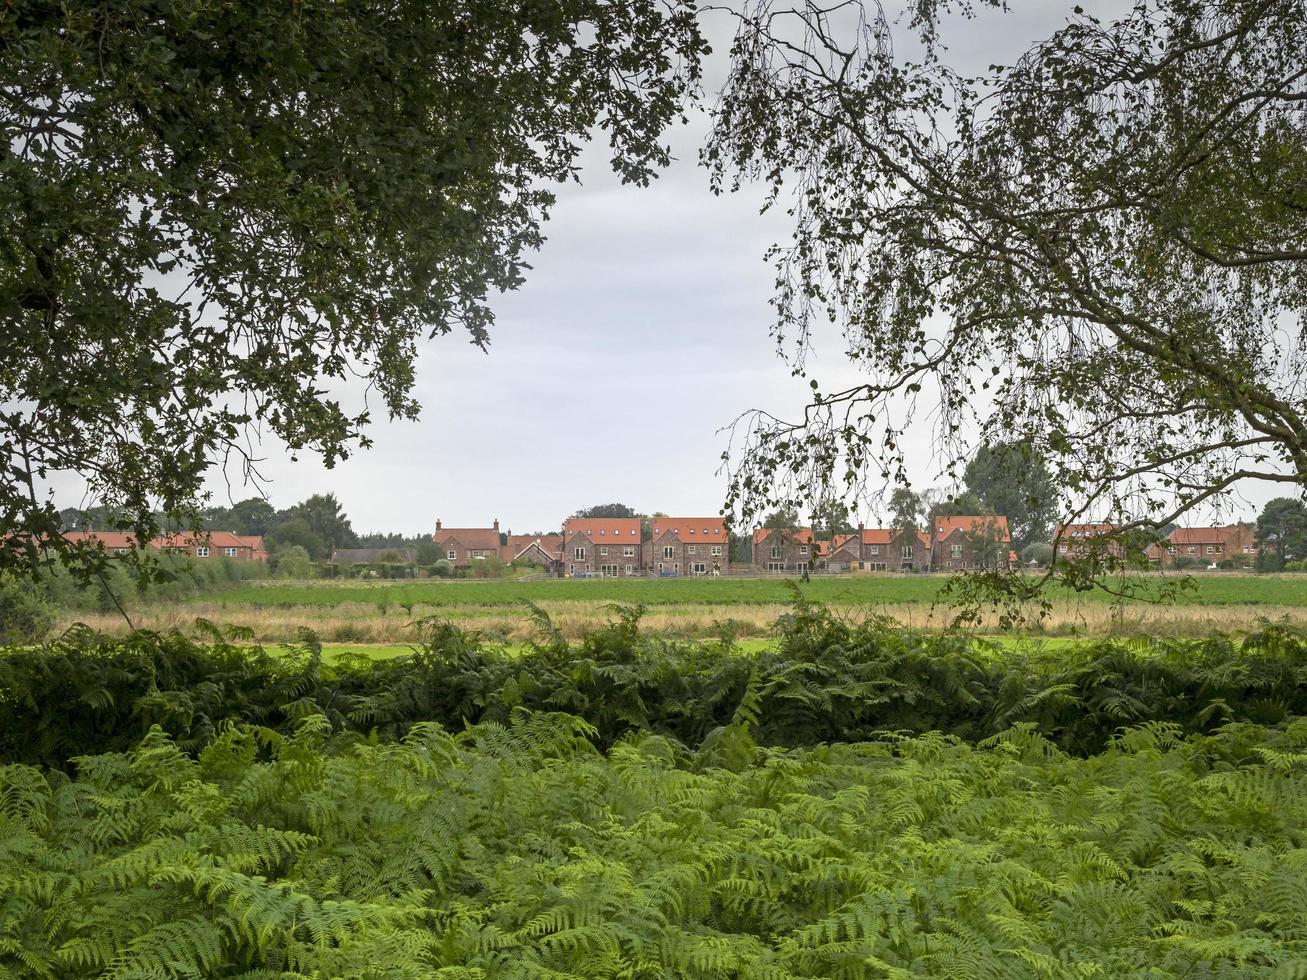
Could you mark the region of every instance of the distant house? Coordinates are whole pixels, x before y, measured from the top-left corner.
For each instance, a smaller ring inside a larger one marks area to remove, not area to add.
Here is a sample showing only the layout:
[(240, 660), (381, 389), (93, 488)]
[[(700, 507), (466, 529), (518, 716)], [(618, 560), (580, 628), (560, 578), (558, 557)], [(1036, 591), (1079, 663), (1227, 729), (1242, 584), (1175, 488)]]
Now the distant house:
[(723, 517), (688, 518), (654, 517), (651, 521), (651, 540), (645, 544), (644, 566), (655, 575), (718, 575), (726, 573), (729, 567), (729, 537)]
[(563, 536), (559, 534), (537, 535), (514, 535), (509, 533), (507, 543), (501, 553), (504, 560), (515, 565), (537, 565), (552, 573), (557, 573), (562, 563)]
[(644, 570), (641, 540), (641, 522), (639, 518), (569, 518), (563, 525), (562, 562), (567, 576), (598, 576), (608, 577), (641, 575)]
[(849, 534), (845, 535), (836, 535), (830, 542), (819, 542), (819, 566), (831, 572), (845, 572), (862, 566), (863, 545), (858, 534)]
[(491, 527), (473, 528), (446, 528), (438, 518), (432, 540), (441, 551), (441, 557), (453, 563), (455, 567), (469, 567), (474, 561), (501, 558), (502, 547), (498, 519), (493, 520)]
[(1011, 538), (1006, 517), (986, 515), (963, 515), (936, 518), (931, 521), (929, 568), (935, 571), (952, 571), (978, 569), (1007, 570), (1011, 561)]
[[(214, 530), (205, 532), (171, 532), (163, 534), (147, 543), (147, 547), (153, 550), (185, 554), (195, 558), (224, 557), (239, 560), (264, 560), (268, 557), (261, 536), (239, 535), (229, 531)], [(135, 538), (130, 532), (114, 531), (70, 531), (64, 533), (63, 538), (71, 543), (96, 541), (110, 554), (127, 555), (135, 544)]]
[(1118, 539), (1098, 540), (1121, 529), (1119, 524), (1101, 523), (1066, 524), (1058, 528), (1054, 536), (1056, 558), (1088, 558), (1098, 553), (1115, 558), (1122, 558), (1124, 551), (1121, 543)]
[(801, 574), (812, 569), (817, 559), (817, 545), (811, 528), (757, 528), (753, 535), (753, 563), (756, 571), (777, 574)]
[(1256, 525), (1242, 522), (1232, 525), (1209, 527), (1176, 528), (1171, 531), (1164, 543), (1152, 546), (1148, 551), (1149, 558), (1158, 565), (1172, 564), (1181, 557), (1209, 564), (1232, 558), (1238, 554), (1253, 556), (1257, 549), (1255, 538)]

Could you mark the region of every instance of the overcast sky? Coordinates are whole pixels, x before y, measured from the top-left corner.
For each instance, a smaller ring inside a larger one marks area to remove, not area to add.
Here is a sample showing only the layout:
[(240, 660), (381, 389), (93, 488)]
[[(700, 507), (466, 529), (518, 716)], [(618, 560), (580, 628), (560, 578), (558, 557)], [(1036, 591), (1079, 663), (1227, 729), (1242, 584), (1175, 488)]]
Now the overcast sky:
[[(768, 334), (773, 271), (763, 258), (768, 245), (789, 237), (784, 211), (761, 216), (758, 189), (714, 198), (696, 155), (707, 134), (707, 114), (696, 113), (691, 124), (668, 134), (678, 160), (649, 188), (623, 187), (609, 171), (602, 143), (586, 152), (583, 185), (561, 188), (544, 243), (520, 291), (497, 299), (491, 349), (484, 354), (456, 334), (430, 342), (421, 350), (416, 395), (424, 410), (419, 421), (373, 425), (374, 446), (327, 470), (314, 458), (290, 462), (275, 444), (264, 443), (266, 495), (281, 508), (316, 492), (335, 491), (358, 531), (428, 531), (438, 518), (452, 526), (484, 526), (494, 518), (518, 533), (555, 528), (571, 512), (585, 505), (619, 501), (641, 510), (688, 516), (715, 515), (724, 503), (725, 479), (717, 473), (727, 437), (719, 430), (745, 409), (764, 408), (782, 415), (803, 403), (806, 382), (792, 378)], [(948, 36), (955, 66), (982, 70), (987, 63), (1010, 63), (1026, 46), (1063, 25), (1071, 3), (1016, 2), (1008, 15), (986, 11)], [(811, 367), (826, 389), (849, 371), (837, 343), (820, 345)], [(708, 67), (708, 87), (719, 83), (730, 39), (728, 20), (719, 14), (708, 26), (715, 53)], [(911, 458), (917, 487), (937, 482), (924, 428)], [(71, 480), (59, 488), (59, 505), (78, 504), (80, 490)], [(214, 480), (215, 503), (226, 503), (228, 487)], [(235, 501), (255, 494), (237, 483), (229, 492)], [(1091, 13), (1122, 7), (1080, 0)]]

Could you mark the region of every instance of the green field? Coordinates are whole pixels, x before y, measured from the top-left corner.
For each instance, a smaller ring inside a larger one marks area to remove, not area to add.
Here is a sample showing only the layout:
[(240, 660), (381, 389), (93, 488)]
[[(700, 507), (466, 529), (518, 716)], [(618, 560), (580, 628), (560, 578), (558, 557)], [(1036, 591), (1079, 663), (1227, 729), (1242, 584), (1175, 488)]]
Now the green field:
[[(653, 607), (667, 605), (744, 605), (787, 604), (794, 599), (794, 585), (784, 579), (702, 578), (698, 579), (623, 579), (516, 581), (424, 581), (362, 583), (354, 581), (266, 582), (245, 583), (217, 597), (221, 602), (259, 607), (336, 606), (347, 604), (419, 605), (429, 607), (505, 607), (530, 602), (609, 602)], [(950, 579), (942, 576), (871, 576), (818, 578), (799, 586), (806, 597), (815, 601), (840, 605), (868, 605), (936, 602)], [(1180, 591), (1176, 604), (1195, 605), (1236, 605), (1307, 606), (1307, 576), (1264, 576), (1241, 574), (1211, 574), (1193, 576), (1193, 588)], [(1055, 587), (1049, 597), (1108, 603), (1114, 597), (1101, 590), (1078, 593)], [(1157, 576), (1143, 581), (1144, 595), (1177, 578)]]

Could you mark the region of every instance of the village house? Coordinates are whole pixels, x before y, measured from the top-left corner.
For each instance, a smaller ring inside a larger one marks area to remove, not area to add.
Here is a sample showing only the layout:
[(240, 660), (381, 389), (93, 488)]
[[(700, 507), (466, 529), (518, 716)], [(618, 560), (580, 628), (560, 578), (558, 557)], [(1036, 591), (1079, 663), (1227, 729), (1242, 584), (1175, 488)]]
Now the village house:
[(729, 538), (724, 519), (720, 517), (680, 518), (657, 516), (651, 519), (651, 540), (645, 544), (645, 566), (651, 573), (664, 576), (688, 575), (693, 576), (725, 574), (729, 568)]
[(1250, 561), (1257, 549), (1255, 539), (1256, 525), (1242, 522), (1232, 525), (1210, 527), (1176, 528), (1169, 533), (1165, 543), (1152, 546), (1148, 551), (1148, 558), (1158, 565), (1172, 564), (1181, 557), (1211, 565), (1238, 555), (1246, 555)]
[(445, 528), (438, 518), (432, 540), (440, 549), (442, 557), (457, 567), (469, 567), (473, 561), (501, 558), (502, 546), (498, 519), (493, 520), (491, 527), (475, 528)]
[(588, 577), (594, 575), (608, 577), (640, 575), (645, 571), (641, 541), (641, 522), (639, 518), (570, 518), (564, 522), (562, 556), (567, 575)]
[(1006, 570), (1012, 562), (1011, 539), (1006, 516), (965, 515), (934, 518), (930, 530), (929, 568), (934, 571), (951, 571), (975, 569)]
[(861, 567), (863, 548), (858, 534), (848, 534), (844, 535), (836, 535), (831, 541), (819, 542), (819, 567), (834, 573), (850, 571)]
[[(188, 555), (195, 558), (224, 557), (239, 560), (264, 560), (268, 557), (261, 536), (239, 535), (229, 531), (214, 530), (205, 532), (171, 532), (161, 535), (148, 543), (148, 547), (155, 550)], [(62, 536), (71, 543), (90, 541), (98, 542), (108, 553), (121, 556), (129, 554), (136, 540), (130, 532), (116, 531), (68, 531)]]
[(778, 574), (801, 574), (812, 569), (817, 559), (817, 548), (812, 528), (757, 528), (753, 535), (753, 563), (756, 571)]
[(1109, 523), (1093, 523), (1071, 524), (1060, 526), (1054, 534), (1055, 557), (1063, 559), (1077, 559), (1088, 558), (1096, 555), (1120, 559), (1124, 552), (1121, 542), (1115, 539), (1100, 541), (1102, 537), (1112, 534), (1120, 529), (1120, 525)]
[(557, 573), (562, 565), (563, 534), (527, 535), (515, 535), (509, 532), (506, 545), (501, 554), (506, 562), (516, 565), (532, 565), (539, 566), (551, 573)]

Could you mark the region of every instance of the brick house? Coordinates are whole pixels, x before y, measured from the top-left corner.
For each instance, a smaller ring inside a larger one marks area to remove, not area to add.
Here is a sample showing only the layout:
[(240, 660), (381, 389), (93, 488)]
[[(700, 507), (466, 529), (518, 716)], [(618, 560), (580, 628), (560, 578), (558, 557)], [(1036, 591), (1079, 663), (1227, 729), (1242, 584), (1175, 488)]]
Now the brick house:
[(930, 525), (929, 569), (936, 571), (951, 571), (982, 568), (1004, 570), (1009, 567), (1011, 558), (1011, 539), (1006, 517), (983, 515), (936, 517)]
[(1119, 530), (1120, 524), (1101, 523), (1091, 523), (1062, 525), (1056, 531), (1054, 537), (1056, 558), (1081, 558), (1088, 557), (1099, 551), (1108, 556), (1120, 559), (1125, 553), (1120, 541), (1113, 539), (1098, 545), (1095, 539)]
[(567, 576), (586, 576), (597, 575), (608, 577), (640, 575), (645, 571), (641, 538), (641, 522), (639, 518), (569, 518), (564, 524), (562, 538), (562, 560)]
[(498, 519), (493, 520), (491, 527), (477, 528), (445, 528), (438, 518), (432, 540), (441, 551), (441, 557), (453, 563), (455, 567), (468, 567), (474, 561), (492, 558), (500, 559), (503, 551)]
[(1159, 565), (1173, 564), (1176, 559), (1183, 557), (1208, 564), (1217, 563), (1240, 554), (1248, 556), (1250, 560), (1257, 550), (1255, 539), (1256, 525), (1242, 522), (1234, 525), (1210, 527), (1176, 528), (1168, 535), (1165, 544), (1154, 545), (1148, 549), (1148, 557)]
[(504, 560), (515, 565), (538, 565), (555, 574), (559, 571), (562, 561), (563, 535), (559, 534), (535, 535), (514, 535), (510, 533), (502, 554)]
[[(171, 532), (161, 535), (148, 543), (148, 547), (157, 550), (189, 555), (194, 558), (224, 557), (244, 561), (267, 559), (262, 536), (238, 535), (233, 532), (215, 530), (204, 532)], [(130, 532), (114, 531), (68, 531), (63, 536), (68, 542), (97, 541), (111, 554), (126, 555), (131, 549), (136, 540)]]
[(811, 528), (758, 528), (753, 531), (753, 562), (756, 572), (800, 574), (813, 568), (817, 558), (817, 547)]
[(861, 566), (863, 549), (858, 533), (846, 535), (836, 535), (830, 542), (820, 542), (819, 565), (830, 572), (845, 572)]
[(719, 575), (729, 571), (729, 537), (723, 517), (688, 518), (654, 517), (651, 521), (651, 540), (645, 544), (644, 566), (654, 575)]

